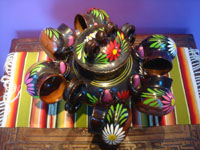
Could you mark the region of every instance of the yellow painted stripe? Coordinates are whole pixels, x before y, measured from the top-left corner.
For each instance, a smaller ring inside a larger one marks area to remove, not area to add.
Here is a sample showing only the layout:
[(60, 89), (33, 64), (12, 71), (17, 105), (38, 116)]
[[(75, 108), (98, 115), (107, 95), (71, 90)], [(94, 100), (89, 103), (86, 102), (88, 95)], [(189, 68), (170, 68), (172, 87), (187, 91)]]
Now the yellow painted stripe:
[(23, 74), (22, 79), (21, 88), (21, 92), (18, 105), (18, 109), (16, 121), (16, 127), (29, 127), (30, 125), (30, 120), (32, 101), (32, 97), (26, 90), (26, 85), (24, 83), (24, 78), (26, 71), (30, 68), (32, 64), (36, 63), (38, 59), (39, 53), (34, 52), (30, 52), (28, 53), (27, 53), (25, 61)]
[(176, 116), (176, 124), (191, 124), (190, 117), (189, 109), (188, 108), (186, 96), (184, 91), (184, 87), (181, 74), (180, 66), (178, 60), (178, 55), (173, 61), (173, 69), (171, 71), (169, 75), (173, 80), (172, 86), (172, 90), (176, 100), (175, 112)]

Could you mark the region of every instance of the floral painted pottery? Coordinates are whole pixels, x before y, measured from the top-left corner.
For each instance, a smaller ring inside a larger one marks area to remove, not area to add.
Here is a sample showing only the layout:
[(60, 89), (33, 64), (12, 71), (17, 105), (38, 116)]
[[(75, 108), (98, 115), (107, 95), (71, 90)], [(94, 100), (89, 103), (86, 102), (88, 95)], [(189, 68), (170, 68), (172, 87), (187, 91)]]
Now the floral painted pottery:
[(114, 100), (109, 103), (105, 104), (106, 103), (97, 103), (94, 107), (92, 115), (90, 121), (92, 131), (93, 131), (96, 133), (101, 133), (102, 135), (102, 140), (106, 143), (110, 145), (117, 145), (121, 143), (125, 138), (127, 134), (127, 130), (129, 127), (131, 123), (132, 118), (132, 114), (131, 110), (127, 104), (123, 101), (116, 100), (112, 99)]
[(88, 28), (96, 25), (107, 24), (109, 21), (109, 17), (108, 15), (104, 10), (96, 8), (92, 8), (88, 10), (86, 14), (77, 14), (75, 17), (75, 18), (74, 22), (75, 28), (76, 29), (78, 33), (77, 34), (81, 33), (84, 30)]
[(46, 28), (41, 32), (40, 37), (40, 42), (44, 50), (52, 60), (66, 60), (67, 58), (67, 57), (72, 50), (72, 46), (74, 43), (74, 34), (70, 28), (64, 24), (62, 24), (57, 28), (59, 29), (47, 28)]
[(30, 92), (28, 93), (34, 97), (39, 98), (43, 101), (47, 103), (54, 103), (58, 101), (63, 98), (63, 93), (67, 86), (67, 82), (65, 78), (66, 77), (68, 76), (69, 72), (69, 66), (63, 62), (53, 61), (55, 62), (49, 61), (43, 61), (45, 62), (40, 62), (33, 65), (27, 70), (25, 77), (25, 83), (27, 87), (27, 91)]
[[(129, 83), (128, 85), (129, 79), (132, 73), (136, 72), (136, 68), (133, 66), (136, 64), (130, 54), (131, 50), (132, 50), (129, 41), (125, 37), (124, 33), (114, 26), (109, 24), (105, 25), (97, 25), (85, 30), (81, 33), (79, 37), (74, 44), (73, 59), (69, 60), (69, 62), (72, 66), (71, 72), (69, 77), (75, 76), (81, 81), (83, 81), (86, 86), (82, 92), (84, 97), (82, 102), (92, 105), (96, 104), (99, 100), (102, 94), (107, 95), (101, 100), (104, 102), (109, 101), (111, 93), (112, 94), (120, 99), (129, 98), (129, 94), (125, 98), (125, 93), (129, 93)], [(74, 106), (69, 100), (66, 105)], [(74, 107), (76, 107), (80, 104), (76, 103)], [(112, 32), (115, 31), (115, 33)]]
[(26, 73), (25, 82), (28, 92), (33, 96), (38, 98), (47, 103), (54, 103), (62, 99), (66, 100), (65, 109), (70, 113), (74, 113), (80, 108), (83, 103), (93, 106), (93, 113), (89, 120), (89, 130), (100, 135), (104, 143), (111, 146), (119, 145), (123, 141), (126, 136), (132, 120), (132, 112), (128, 104), (130, 99), (139, 110), (145, 113), (159, 116), (167, 114), (173, 109), (175, 102), (174, 96), (169, 90), (173, 80), (165, 76), (172, 68), (172, 60), (176, 54), (176, 48), (173, 40), (165, 36), (159, 35), (153, 35), (147, 38), (134, 49), (133, 46), (135, 39), (135, 26), (126, 23), (119, 29), (115, 24), (110, 21), (107, 13), (103, 9), (92, 8), (85, 14), (77, 14), (74, 21), (75, 31), (73, 32), (69, 27), (64, 24), (60, 25), (57, 29), (47, 28), (42, 31), (40, 37), (41, 44), (47, 54), (53, 61), (45, 62), (40, 62), (32, 66)]
[(153, 35), (149, 37), (142, 41), (136, 49), (136, 55), (138, 55), (141, 60), (142, 58), (142, 67), (148, 74), (152, 74), (157, 75), (155, 74), (162, 75), (168, 73), (172, 68), (172, 59), (176, 56), (177, 52), (177, 49), (175, 43), (171, 38), (161, 35)]
[(172, 82), (172, 79), (165, 76), (153, 75), (148, 75), (142, 76), (138, 74), (134, 74), (136, 75), (133, 75), (130, 82), (131, 82), (132, 91), (133, 91), (135, 96), (133, 97), (135, 100), (136, 108), (140, 111), (148, 114), (160, 116), (165, 115), (169, 113), (173, 110), (175, 103), (175, 99), (173, 95), (170, 91), (171, 86)]

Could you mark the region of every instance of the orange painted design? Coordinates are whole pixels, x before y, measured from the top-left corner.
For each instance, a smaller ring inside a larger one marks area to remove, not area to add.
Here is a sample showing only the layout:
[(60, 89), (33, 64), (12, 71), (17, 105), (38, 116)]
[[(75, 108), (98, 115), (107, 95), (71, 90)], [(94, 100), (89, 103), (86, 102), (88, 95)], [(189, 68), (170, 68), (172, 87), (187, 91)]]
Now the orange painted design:
[[(30, 127), (37, 128), (46, 128), (47, 126), (47, 114), (46, 110), (48, 109), (48, 104), (47, 104), (40, 100), (35, 98), (33, 98), (32, 108), (31, 115), (30, 123)], [(44, 60), (49, 60), (49, 59), (44, 51), (40, 51), (39, 54), (38, 62)]]
[(189, 109), (191, 121), (192, 124), (199, 124), (200, 122), (200, 118), (197, 105), (195, 95), (193, 88), (192, 80), (190, 74), (190, 70), (188, 64), (186, 56), (184, 52), (184, 48), (178, 48), (178, 54), (180, 66), (181, 68), (181, 72), (183, 80), (185, 91), (187, 99), (187, 101)]
[[(17, 111), (18, 104), (19, 98), (18, 92), (19, 92), (22, 79), (21, 80), (22, 73), (23, 75), (24, 61), (26, 56), (26, 52), (22, 52), (24, 53), (18, 53), (17, 57), (16, 61), (17, 60), (14, 64), (12, 64), (15, 69), (13, 70), (15, 74), (14, 77), (13, 84), (15, 84), (17, 88), (18, 89), (11, 89), (16, 91), (12, 94), (12, 95), (9, 101), (12, 101), (18, 94), (18, 96), (14, 102), (10, 103), (10, 113), (8, 115), (6, 122), (6, 127), (15, 127), (15, 123)], [(12, 86), (11, 88), (13, 88)]]

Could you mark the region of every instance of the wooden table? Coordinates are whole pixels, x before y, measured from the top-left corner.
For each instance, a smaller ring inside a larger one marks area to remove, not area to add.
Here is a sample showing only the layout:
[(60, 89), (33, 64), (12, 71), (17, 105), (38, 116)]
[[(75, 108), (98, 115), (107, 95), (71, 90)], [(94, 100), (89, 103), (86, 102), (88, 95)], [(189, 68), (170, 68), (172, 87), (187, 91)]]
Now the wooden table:
[[(90, 150), (107, 149), (97, 136), (95, 136), (88, 132), (87, 128), (65, 129), (46, 129), (24, 128), (0, 128), (0, 150), (36, 150)], [(130, 128), (128, 135), (125, 140), (117, 149), (124, 150), (150, 150), (154, 149), (159, 150), (200, 150), (200, 125), (175, 125), (173, 126), (165, 126), (142, 128)], [(38, 39), (13, 39), (10, 52), (29, 51), (40, 51), (41, 47)], [(174, 39), (178, 47), (187, 47), (196, 48), (196, 46), (192, 35), (188, 34), (180, 35), (170, 35), (172, 34), (166, 35)], [(150, 35), (137, 35), (135, 44), (139, 44), (141, 40)], [(1, 91), (3, 90), (1, 87)]]

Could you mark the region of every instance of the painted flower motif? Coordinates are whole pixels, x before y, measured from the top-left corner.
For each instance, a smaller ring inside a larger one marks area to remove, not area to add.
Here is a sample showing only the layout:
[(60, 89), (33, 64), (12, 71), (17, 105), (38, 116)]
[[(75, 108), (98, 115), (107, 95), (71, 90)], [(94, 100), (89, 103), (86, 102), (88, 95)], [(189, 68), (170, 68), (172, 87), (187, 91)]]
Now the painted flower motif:
[(166, 46), (170, 49), (167, 51), (169, 51), (173, 58), (177, 55), (177, 48), (175, 42), (170, 38), (168, 38), (168, 46)]
[(110, 43), (106, 46), (108, 46), (106, 53), (107, 54), (106, 58), (109, 58), (110, 61), (117, 60), (117, 58), (121, 55), (119, 53), (121, 52), (121, 48), (120, 50), (119, 45), (116, 41), (117, 40), (114, 40), (114, 44), (111, 40)]
[(119, 128), (119, 125), (114, 126), (113, 124), (110, 125), (108, 124), (104, 127), (103, 132), (103, 139), (105, 142), (106, 143), (110, 145), (115, 145), (119, 144), (124, 140), (125, 136), (125, 132), (123, 131), (123, 127)]
[(95, 9), (97, 8), (91, 8), (86, 12), (89, 13)]
[(85, 43), (95, 38), (97, 33), (97, 31), (96, 31), (92, 33), (87, 36), (86, 37), (84, 41), (84, 43)]
[(120, 41), (120, 39), (121, 37), (121, 40), (124, 40), (124, 34), (122, 33), (121, 32), (120, 37), (119, 36), (118, 34), (117, 37)]
[(121, 94), (119, 91), (117, 94), (118, 98), (122, 100), (127, 100), (129, 97), (129, 90), (125, 90), (123, 91), (122, 89)]
[(151, 36), (153, 37), (148, 40), (153, 43), (150, 44), (150, 48), (157, 48), (155, 49), (160, 48), (161, 50), (165, 50), (166, 48), (166, 37), (162, 35), (158, 35), (156, 34)]
[(32, 83), (33, 79), (34, 78), (30, 78), (30, 73), (28, 73), (27, 75), (26, 73), (25, 79), (25, 83), (27, 86), (27, 90), (31, 96), (34, 96), (35, 94), (34, 84)]
[(175, 98), (171, 92), (169, 92), (167, 93), (166, 91), (166, 95), (161, 96), (165, 99), (162, 100), (163, 106), (163, 111), (167, 113), (171, 112), (173, 110), (175, 103)]

